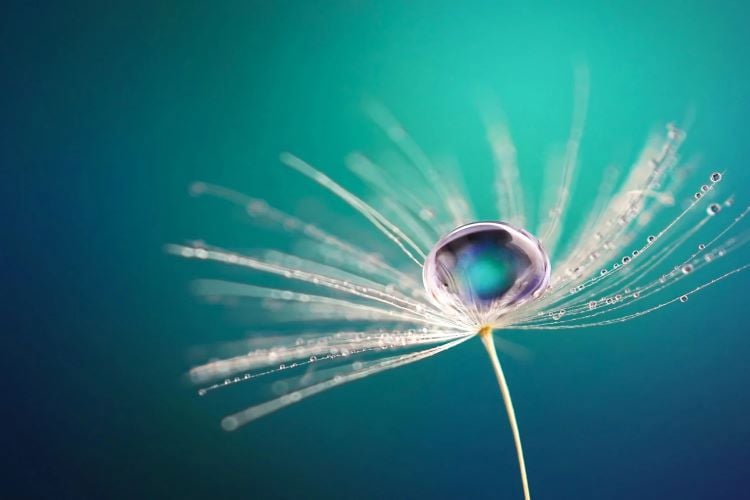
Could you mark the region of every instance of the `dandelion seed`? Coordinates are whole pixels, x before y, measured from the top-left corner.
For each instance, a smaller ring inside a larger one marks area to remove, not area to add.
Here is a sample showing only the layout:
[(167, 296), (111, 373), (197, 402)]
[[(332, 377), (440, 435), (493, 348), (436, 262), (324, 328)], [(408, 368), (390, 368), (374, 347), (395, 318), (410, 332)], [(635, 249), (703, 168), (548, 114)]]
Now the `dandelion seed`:
[[(261, 378), (303, 371), (297, 379), (271, 384), (278, 396), (223, 418), (220, 426), (228, 431), (331, 388), (440, 354), (478, 336), (489, 356), (511, 426), (525, 499), (531, 498), (518, 423), (492, 331), (515, 330), (559, 330), (598, 327), (631, 320), (659, 310), (747, 269), (749, 263), (714, 277), (674, 299), (663, 299), (664, 291), (750, 241), (747, 231), (728, 237), (745, 219), (747, 208), (729, 222), (714, 216), (722, 206), (705, 202), (723, 176), (718, 171), (709, 175), (711, 185), (695, 182), (688, 191), (664, 192), (681, 167), (678, 152), (686, 133), (670, 123), (664, 136), (649, 142), (617, 191), (604, 185), (588, 219), (581, 221), (577, 238), (563, 224), (576, 168), (587, 104), (585, 75), (579, 75), (580, 94), (575, 108), (568, 145), (560, 164), (562, 179), (556, 196), (541, 212), (548, 216), (538, 227), (528, 231), (514, 145), (503, 123), (487, 122), (489, 147), (497, 164), (496, 195), (499, 212), (483, 223), (473, 214), (456, 178), (445, 178), (399, 122), (383, 106), (373, 105), (368, 112), (408, 163), (398, 170), (382, 168), (360, 153), (348, 157), (348, 166), (365, 183), (368, 193), (355, 194), (307, 162), (286, 152), (280, 161), (342, 201), (381, 238), (382, 247), (345, 238), (336, 231), (287, 214), (263, 200), (254, 199), (225, 188), (204, 183), (192, 184), (191, 195), (217, 197), (242, 208), (251, 222), (277, 228), (298, 239), (300, 251), (295, 256), (274, 252), (251, 254), (202, 244), (168, 245), (166, 251), (185, 258), (216, 263), (286, 279), (289, 288), (278, 289), (222, 280), (200, 280), (194, 288), (200, 296), (257, 300), (268, 305), (275, 321), (328, 325), (330, 334), (312, 331), (288, 337), (276, 335), (260, 336), (256, 345), (237, 356), (211, 360), (192, 369), (189, 374), (201, 397), (216, 389)], [(713, 230), (698, 250), (711, 249), (702, 258), (694, 252), (671, 270), (680, 251), (693, 235)], [(673, 207), (665, 225), (656, 226), (657, 215)], [(678, 211), (674, 200), (680, 195), (687, 207)], [(408, 183), (406, 178), (421, 180), (418, 190)], [(390, 249), (401, 258), (383, 259)], [(564, 251), (556, 244), (565, 236)], [(340, 329), (355, 324), (361, 329)], [(633, 249), (633, 242), (646, 242)]]

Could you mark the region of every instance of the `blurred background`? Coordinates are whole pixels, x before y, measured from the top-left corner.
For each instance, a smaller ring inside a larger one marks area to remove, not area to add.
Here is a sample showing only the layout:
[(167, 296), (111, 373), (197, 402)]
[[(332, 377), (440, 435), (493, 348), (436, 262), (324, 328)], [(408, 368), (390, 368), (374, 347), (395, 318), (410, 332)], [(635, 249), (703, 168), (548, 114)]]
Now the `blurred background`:
[[(573, 105), (573, 69), (583, 63), (590, 71), (589, 113), (581, 153), (581, 186), (571, 206), (571, 219), (584, 215), (593, 190), (608, 164), (629, 165), (650, 132), (693, 115), (684, 155), (701, 160), (701, 171), (727, 170), (724, 186), (744, 208), (748, 191), (746, 113), (750, 105), (748, 10), (742, 2), (632, 2), (619, 6), (594, 1), (543, 3), (400, 1), (269, 2), (132, 2), (110, 5), (94, 2), (10, 2), (0, 17), (2, 131), (0, 141), (3, 285), (2, 293), (5, 382), (2, 469), (4, 496), (12, 498), (521, 498), (515, 453), (496, 384), (479, 342), (469, 342), (442, 355), (325, 393), (230, 434), (219, 429), (220, 417), (247, 402), (241, 388), (224, 399), (199, 398), (185, 379), (195, 347), (241, 338), (250, 325), (226, 309), (202, 303), (190, 294), (190, 280), (211, 276), (208, 269), (165, 255), (163, 244), (200, 238), (216, 244), (275, 246), (274, 233), (252, 233), (227, 206), (188, 197), (188, 185), (201, 179), (269, 199), (289, 211), (326, 210), (322, 192), (278, 164), (279, 151), (290, 150), (346, 181), (342, 158), (351, 150), (378, 151), (385, 139), (362, 113), (362, 102), (374, 98), (388, 106), (430, 154), (455, 158), (465, 176), (472, 203), (486, 215), (493, 206), (486, 180), (492, 169), (480, 118), (482, 96), (494, 95), (504, 111), (517, 147), (528, 199), (533, 199), (547, 155), (566, 141)], [(748, 380), (747, 276), (742, 274), (678, 305), (616, 327), (559, 333), (509, 332), (502, 336), (528, 350), (529, 356), (503, 358), (523, 437), (532, 492), (539, 499), (741, 498), (749, 486), (750, 442)]]

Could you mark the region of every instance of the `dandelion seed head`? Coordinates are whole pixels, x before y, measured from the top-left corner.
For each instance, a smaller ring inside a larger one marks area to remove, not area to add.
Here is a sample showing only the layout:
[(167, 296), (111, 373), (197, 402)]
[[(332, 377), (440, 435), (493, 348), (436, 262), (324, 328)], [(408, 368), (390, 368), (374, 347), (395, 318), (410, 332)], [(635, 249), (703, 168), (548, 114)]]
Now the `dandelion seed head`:
[[(539, 225), (532, 226), (526, 213), (515, 148), (504, 126), (487, 126), (495, 165), (497, 210), (488, 222), (480, 222), (455, 178), (445, 178), (399, 122), (385, 108), (374, 106), (372, 117), (407, 160), (407, 165), (384, 170), (360, 153), (349, 156), (349, 168), (364, 181), (365, 192), (352, 192), (317, 168), (288, 152), (281, 155), (282, 162), (337, 197), (380, 238), (380, 243), (326, 227), (323, 221), (309, 221), (289, 215), (269, 203), (218, 186), (196, 182), (190, 192), (194, 195), (215, 195), (238, 206), (252, 223), (271, 227), (298, 240), (294, 255), (262, 250), (245, 253), (194, 242), (188, 245), (167, 245), (168, 252), (184, 257), (272, 275), (288, 283), (281, 289), (221, 280), (199, 280), (196, 293), (226, 305), (229, 299), (257, 299), (278, 324), (328, 322), (325, 328), (292, 334), (259, 336), (264, 345), (241, 349), (236, 357), (212, 358), (188, 372), (201, 397), (217, 389), (267, 376), (290, 376), (270, 383), (273, 399), (258, 402), (221, 420), (222, 428), (229, 431), (333, 387), (425, 359), (478, 335), (489, 352), (511, 420), (525, 490), (527, 485), (518, 429), (493, 342), (492, 329), (559, 330), (599, 327), (638, 318), (676, 302), (686, 302), (692, 294), (750, 268), (747, 263), (689, 290), (684, 288), (665, 298), (663, 291), (692, 280), (705, 267), (750, 241), (748, 230), (728, 238), (750, 211), (750, 207), (732, 217), (711, 217), (733, 205), (731, 196), (720, 204), (711, 202), (723, 175), (716, 171), (689, 187), (680, 186), (691, 169), (682, 169), (679, 148), (686, 134), (671, 123), (665, 136), (649, 142), (623, 181), (605, 179), (588, 216), (579, 222), (565, 212), (571, 197), (587, 100), (576, 106), (556, 198), (541, 200)], [(406, 169), (420, 179), (421, 192), (400, 173)], [(402, 261), (397, 260), (389, 250), (399, 250)], [(675, 199), (684, 199), (682, 207), (676, 206)]]

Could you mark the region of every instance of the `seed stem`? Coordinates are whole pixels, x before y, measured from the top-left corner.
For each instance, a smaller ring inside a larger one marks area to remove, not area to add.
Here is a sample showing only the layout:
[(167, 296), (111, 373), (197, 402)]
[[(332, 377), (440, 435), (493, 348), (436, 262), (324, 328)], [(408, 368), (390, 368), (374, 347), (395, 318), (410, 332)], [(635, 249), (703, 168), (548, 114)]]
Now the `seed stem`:
[(508, 387), (495, 347), (491, 327), (483, 327), (479, 332), (479, 336), (488, 354), (495, 373), (506, 410), (513, 435), (516, 449), (525, 500), (530, 500), (530, 495), (526, 470), (520, 435), (512, 402)]

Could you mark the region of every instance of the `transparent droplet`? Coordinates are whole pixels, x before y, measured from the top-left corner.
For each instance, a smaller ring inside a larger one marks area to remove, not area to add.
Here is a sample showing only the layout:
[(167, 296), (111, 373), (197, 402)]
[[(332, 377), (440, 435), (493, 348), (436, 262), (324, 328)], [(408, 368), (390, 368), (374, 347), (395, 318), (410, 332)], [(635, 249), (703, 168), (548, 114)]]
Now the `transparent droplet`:
[(622, 264), (628, 264), (630, 262), (631, 258), (628, 256), (626, 256), (622, 258)]
[(423, 270), (423, 282), (428, 297), (436, 305), (462, 311), (467, 308), (478, 311), (482, 322), (490, 322), (504, 314), (509, 308), (539, 296), (547, 288), (550, 278), (550, 265), (548, 256), (537, 239), (524, 230), (503, 222), (478, 222), (459, 227), (441, 239), (433, 248), (427, 257)]
[(713, 203), (708, 206), (706, 210), (708, 215), (712, 216), (718, 214), (721, 210), (721, 205), (720, 205), (716, 203)]
[(683, 295), (679, 298), (680, 302), (684, 303), (688, 301), (688, 297), (687, 295)]
[(718, 172), (715, 172), (711, 174), (710, 178), (711, 182), (715, 183), (721, 181), (722, 178), (722, 174)]
[(694, 269), (692, 264), (686, 264), (681, 268), (681, 272), (686, 275), (691, 273), (693, 270)]
[(656, 236), (652, 235), (650, 235), (649, 237), (648, 235), (647, 241), (648, 243), (652, 243), (656, 240)]

